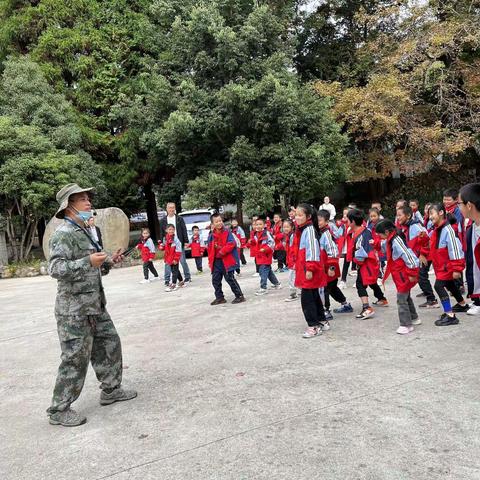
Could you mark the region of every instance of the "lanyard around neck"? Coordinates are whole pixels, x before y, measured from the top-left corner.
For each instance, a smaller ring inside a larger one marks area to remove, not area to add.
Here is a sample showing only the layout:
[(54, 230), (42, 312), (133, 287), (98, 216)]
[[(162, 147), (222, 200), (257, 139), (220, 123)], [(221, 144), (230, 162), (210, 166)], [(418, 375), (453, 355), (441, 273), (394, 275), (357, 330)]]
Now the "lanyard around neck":
[(97, 252), (101, 252), (103, 250), (100, 246), (91, 236), (86, 230), (85, 228), (81, 226), (69, 217), (64, 217), (65, 220), (69, 223), (79, 228), (82, 232), (89, 240), (90, 242)]

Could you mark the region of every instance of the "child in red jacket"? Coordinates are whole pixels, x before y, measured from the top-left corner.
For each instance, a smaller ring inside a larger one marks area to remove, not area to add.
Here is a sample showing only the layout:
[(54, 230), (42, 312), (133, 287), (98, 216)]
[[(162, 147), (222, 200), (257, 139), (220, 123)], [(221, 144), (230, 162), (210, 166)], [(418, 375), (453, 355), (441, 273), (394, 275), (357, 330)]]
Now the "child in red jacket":
[(439, 305), (435, 297), (432, 286), (429, 279), (429, 272), (431, 264), (430, 257), (430, 239), (427, 230), (423, 225), (423, 219), (421, 223), (413, 217), (413, 210), (408, 206), (397, 208), (397, 222), (401, 230), (405, 237), (407, 246), (411, 249), (419, 259), (420, 263), (419, 284), (422, 294), (426, 297), (426, 301), (418, 306), (421, 308), (439, 308)]
[[(245, 232), (241, 226), (240, 227), (237, 218), (233, 218), (231, 222), (231, 230), (237, 240), (237, 245), (239, 245), (239, 254), (241, 263), (243, 266), (247, 264), (244, 254), (244, 250), (246, 246), (247, 242)], [(240, 274), (240, 267), (236, 271), (239, 276)]]
[(376, 232), (383, 241), (382, 246), (385, 252), (387, 260), (387, 264), (383, 280), (384, 284), (391, 273), (397, 292), (397, 301), (400, 326), (397, 330), (397, 334), (408, 334), (414, 330), (414, 325), (419, 325), (421, 322), (418, 317), (411, 295), (411, 289), (415, 286), (418, 281), (419, 271), (419, 260), (413, 251), (406, 244), (403, 238), (399, 235), (394, 223), (391, 220), (385, 219), (379, 222), (376, 226)]
[(471, 222), (466, 231), (466, 277), (469, 297), (473, 302), (467, 312), (468, 315), (480, 315), (480, 183), (472, 183), (464, 186), (460, 189), (459, 198), (459, 204), (462, 215)]
[(235, 277), (235, 271), (239, 266), (239, 256), (236, 242), (232, 232), (224, 227), (222, 216), (218, 212), (211, 215), (211, 229), (207, 244), (208, 257), (210, 269), (212, 273), (212, 282), (215, 292), (215, 300), (211, 301), (211, 305), (217, 305), (226, 303), (222, 287), (222, 277), (226, 280), (235, 296), (232, 304), (242, 303), (246, 300), (238, 283)]
[(255, 224), (255, 234), (252, 240), (252, 245), (254, 245), (256, 250), (255, 262), (259, 265), (260, 283), (260, 289), (254, 294), (258, 296), (263, 295), (268, 293), (267, 286), (267, 281), (270, 281), (273, 285), (273, 289), (280, 289), (281, 285), (274, 273), (272, 269), (272, 264), (274, 248), (274, 241), (272, 236), (266, 227), (265, 219), (259, 217)]
[[(438, 295), (444, 311), (440, 318), (435, 321), (435, 325), (440, 326), (456, 325), (460, 322), (454, 313), (467, 312), (469, 307), (464, 300), (462, 295), (455, 280), (460, 279), (465, 266), (464, 254), (461, 243), (454, 230), (446, 218), (447, 211), (443, 204), (432, 204), (429, 211), (431, 219), (434, 229), (430, 237), (430, 256), (436, 277), (434, 288)], [(452, 308), (447, 290), (451, 293), (458, 303)]]
[(277, 261), (277, 272), (284, 272), (288, 270), (286, 267), (286, 254), (284, 242), (283, 223), (281, 216), (278, 213), (273, 216), (274, 223), (273, 228), (273, 236), (275, 244), (274, 247), (274, 257)]
[(140, 282), (141, 284), (150, 283), (149, 275), (149, 271), (153, 274), (155, 280), (159, 278), (158, 273), (155, 268), (153, 262), (155, 255), (155, 246), (150, 236), (150, 230), (147, 228), (143, 228), (141, 232), (141, 240), (136, 247), (136, 248), (140, 250), (143, 263), (143, 267), (144, 279)]
[(249, 249), (249, 254), (251, 258), (254, 258), (256, 269), (255, 273), (253, 274), (254, 278), (259, 276), (259, 266), (256, 261), (256, 244), (254, 243), (255, 229), (255, 225), (258, 218), (258, 216), (254, 215), (256, 216), (252, 216), (250, 233), (249, 234), (249, 239), (247, 242), (247, 246)]
[(337, 246), (333, 238), (329, 223), (330, 213), (328, 210), (319, 210), (317, 215), (318, 217), (318, 224), (320, 236), (319, 240), (321, 260), (325, 268), (325, 272), (327, 276), (327, 284), (325, 290), (325, 317), (327, 321), (326, 326), (329, 326), (328, 321), (333, 319), (330, 309), (330, 296), (342, 306), (334, 310), (335, 313), (352, 313), (353, 309), (340, 288), (338, 286), (338, 278), (340, 277), (339, 258), (339, 254)]
[(380, 266), (378, 256), (373, 244), (374, 242), (371, 231), (367, 229), (364, 223), (364, 213), (356, 208), (349, 211), (348, 216), (353, 234), (351, 244), (350, 256), (359, 267), (356, 284), (358, 294), (362, 301), (362, 311), (355, 317), (361, 319), (367, 319), (374, 316), (375, 312), (369, 304), (368, 294), (366, 289), (368, 286), (372, 289), (377, 300), (374, 305), (388, 307), (388, 302), (377, 282)]
[(189, 246), (191, 250), (191, 254), (195, 261), (197, 270), (197, 274), (203, 274), (203, 256), (205, 249), (204, 242), (200, 234), (200, 230), (198, 226), (192, 226), (192, 234)]
[(283, 228), (286, 258), (286, 265), (289, 271), (289, 283), (290, 293), (289, 297), (285, 299), (286, 303), (299, 299), (296, 286), (295, 285), (295, 264), (298, 246), (297, 244), (294, 225), (293, 221), (289, 218), (283, 222)]
[(297, 228), (296, 233), (298, 240), (298, 250), (295, 267), (296, 272), (295, 285), (302, 289), (301, 298), (301, 303), (304, 316), (308, 326), (303, 335), (303, 338), (311, 338), (316, 336), (322, 334), (322, 328), (326, 323), (325, 312), (319, 289), (324, 288), (327, 284), (327, 277), (325, 273), (324, 266), (321, 261), (319, 241), (319, 231), (317, 221), (317, 212), (310, 204), (299, 204), (296, 210), (296, 220)]
[(171, 284), (165, 288), (165, 292), (171, 292), (176, 290), (184, 285), (183, 278), (179, 269), (179, 262), (182, 255), (182, 246), (175, 234), (175, 226), (169, 223), (166, 228), (166, 235), (163, 244), (159, 242), (159, 248), (164, 251), (164, 262), (171, 267), (172, 277)]

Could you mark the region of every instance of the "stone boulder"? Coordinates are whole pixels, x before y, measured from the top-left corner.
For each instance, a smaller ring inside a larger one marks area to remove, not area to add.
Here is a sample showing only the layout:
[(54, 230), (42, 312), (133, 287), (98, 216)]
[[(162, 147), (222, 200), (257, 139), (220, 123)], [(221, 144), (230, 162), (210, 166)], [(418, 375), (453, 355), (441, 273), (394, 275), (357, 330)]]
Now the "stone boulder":
[[(95, 218), (96, 224), (101, 231), (102, 235), (104, 250), (109, 253), (115, 253), (119, 248), (126, 249), (129, 243), (129, 220), (125, 213), (120, 209), (115, 207), (110, 207), (103, 209), (96, 209), (97, 215)], [(49, 241), (56, 228), (65, 221), (53, 217), (47, 225), (43, 240), (43, 251), (46, 259), (48, 259), (49, 251)]]

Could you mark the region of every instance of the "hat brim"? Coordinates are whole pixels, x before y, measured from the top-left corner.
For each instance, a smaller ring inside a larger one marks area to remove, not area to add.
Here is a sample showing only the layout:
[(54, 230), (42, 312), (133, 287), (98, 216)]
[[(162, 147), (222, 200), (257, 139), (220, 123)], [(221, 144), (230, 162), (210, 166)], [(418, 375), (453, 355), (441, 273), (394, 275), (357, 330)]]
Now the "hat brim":
[(68, 203), (71, 196), (75, 194), (87, 192), (94, 194), (96, 191), (94, 187), (89, 187), (91, 188), (82, 188), (74, 189), (68, 196), (65, 200), (63, 200), (60, 206), (55, 215), (56, 218), (63, 219), (65, 215), (65, 211), (68, 206)]

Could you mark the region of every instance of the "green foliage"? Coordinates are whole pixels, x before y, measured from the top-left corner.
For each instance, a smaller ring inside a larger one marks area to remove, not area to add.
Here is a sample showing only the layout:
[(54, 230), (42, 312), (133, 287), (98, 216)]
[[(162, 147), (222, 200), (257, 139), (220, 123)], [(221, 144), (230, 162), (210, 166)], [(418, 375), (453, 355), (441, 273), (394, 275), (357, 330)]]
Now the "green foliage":
[(97, 187), (101, 198), (105, 193), (101, 167), (90, 158), (81, 148), (81, 133), (73, 121), (75, 117), (72, 108), (61, 95), (54, 93), (52, 88), (46, 81), (39, 67), (25, 56), (18, 59), (11, 59), (5, 62), (5, 69), (0, 81), (0, 196), (6, 216), (6, 229), (10, 242), (15, 250), (15, 260), (23, 260), (29, 255), (38, 220), (53, 214), (56, 209), (55, 194), (64, 185), (71, 182)]

